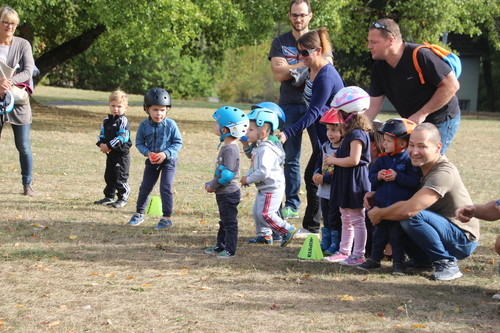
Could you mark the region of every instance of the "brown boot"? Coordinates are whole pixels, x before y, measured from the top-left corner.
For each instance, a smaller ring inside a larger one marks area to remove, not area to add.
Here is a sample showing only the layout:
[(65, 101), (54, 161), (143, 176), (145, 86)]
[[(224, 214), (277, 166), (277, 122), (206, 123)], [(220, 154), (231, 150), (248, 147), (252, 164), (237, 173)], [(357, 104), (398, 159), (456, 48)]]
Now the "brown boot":
[(28, 196), (33, 197), (37, 196), (37, 194), (31, 185), (24, 185), (24, 195)]

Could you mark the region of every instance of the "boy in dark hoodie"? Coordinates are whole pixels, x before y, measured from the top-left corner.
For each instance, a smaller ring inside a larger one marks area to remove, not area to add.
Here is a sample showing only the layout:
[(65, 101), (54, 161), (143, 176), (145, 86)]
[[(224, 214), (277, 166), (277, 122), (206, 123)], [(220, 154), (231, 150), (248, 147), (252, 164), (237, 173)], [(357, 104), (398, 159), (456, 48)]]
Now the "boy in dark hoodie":
[[(374, 199), (378, 207), (387, 207), (398, 201), (408, 200), (416, 191), (420, 183), (421, 173), (420, 168), (413, 166), (406, 151), (410, 134), (416, 126), (414, 122), (401, 118), (393, 118), (385, 122), (378, 130), (384, 137), (383, 145), (385, 153), (380, 154), (369, 172), (369, 178), (375, 191)], [(392, 275), (405, 275), (403, 263), (404, 253), (403, 239), (404, 233), (399, 221), (384, 220), (374, 226), (371, 258), (357, 267), (362, 270), (374, 270), (382, 268), (380, 262), (384, 256), (384, 250), (387, 244), (392, 245), (393, 267)]]

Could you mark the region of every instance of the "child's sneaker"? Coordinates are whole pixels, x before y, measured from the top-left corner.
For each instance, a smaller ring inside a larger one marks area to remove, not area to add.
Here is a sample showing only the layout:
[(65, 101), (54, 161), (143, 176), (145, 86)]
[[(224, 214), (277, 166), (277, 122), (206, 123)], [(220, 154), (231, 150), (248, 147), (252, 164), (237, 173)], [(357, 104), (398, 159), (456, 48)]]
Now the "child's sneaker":
[(216, 246), (213, 247), (209, 248), (208, 248), (203, 251), (207, 254), (217, 254), (225, 250)]
[(224, 250), (215, 256), (217, 257), (215, 258), (226, 259), (235, 257), (235, 254), (232, 254), (228, 252), (225, 250)]
[(172, 227), (173, 224), (172, 221), (166, 218), (161, 218), (159, 222), (155, 228), (153, 229), (167, 229), (171, 227)]
[(327, 257), (324, 257), (324, 260), (331, 262), (335, 262), (333, 263), (339, 262), (348, 258), (349, 256), (340, 252), (341, 251), (337, 251), (336, 253), (331, 256)]
[(288, 245), (293, 238), (293, 237), (297, 230), (298, 229), (293, 226), (290, 226), (290, 228), (287, 233), (283, 238), (282, 242), (281, 243), (281, 247), (284, 247)]
[(283, 238), (281, 235), (273, 234), (272, 238), (273, 240), (273, 242), (281, 243), (281, 242)]
[(360, 257), (358, 257), (354, 255), (350, 255), (347, 259), (339, 261), (338, 263), (341, 265), (353, 266), (357, 266), (365, 262), (364, 256)]
[(112, 198), (103, 198), (103, 199), (96, 201), (94, 201), (94, 204), (99, 205), (110, 205), (114, 203), (114, 199)]
[(124, 207), (127, 203), (127, 201), (120, 199), (110, 205), (115, 208), (119, 208)]
[[(398, 275), (402, 276), (406, 275), (405, 273), (404, 266), (402, 262), (393, 262), (392, 275)], [(358, 267), (359, 269), (359, 266)]]
[(381, 263), (370, 259), (357, 266), (358, 269), (369, 271), (372, 270), (379, 270), (381, 267)]
[(271, 236), (260, 236), (253, 238), (249, 239), (249, 243), (252, 244), (261, 244), (272, 245), (273, 243), (273, 237)]
[(299, 218), (299, 214), (298, 211), (293, 209), (289, 207), (284, 207), (282, 210), (282, 218), (284, 219), (295, 218)]
[(136, 213), (134, 213), (131, 219), (127, 224), (128, 225), (134, 226), (138, 226), (140, 224), (144, 222), (144, 214)]

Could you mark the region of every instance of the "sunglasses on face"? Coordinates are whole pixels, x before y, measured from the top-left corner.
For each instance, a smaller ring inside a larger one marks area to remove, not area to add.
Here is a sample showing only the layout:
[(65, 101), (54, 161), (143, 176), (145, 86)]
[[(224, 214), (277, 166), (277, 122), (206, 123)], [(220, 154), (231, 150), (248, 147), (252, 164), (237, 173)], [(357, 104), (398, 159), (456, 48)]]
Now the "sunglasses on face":
[(394, 35), (390, 30), (386, 28), (387, 27), (377, 22), (373, 22), (371, 26), (377, 29), (381, 29), (386, 31), (392, 35), (394, 36)]
[(311, 53), (317, 50), (317, 48), (315, 48), (311, 50), (304, 49), (302, 50), (298, 50), (298, 54), (304, 56), (302, 57), (306, 57), (310, 56)]

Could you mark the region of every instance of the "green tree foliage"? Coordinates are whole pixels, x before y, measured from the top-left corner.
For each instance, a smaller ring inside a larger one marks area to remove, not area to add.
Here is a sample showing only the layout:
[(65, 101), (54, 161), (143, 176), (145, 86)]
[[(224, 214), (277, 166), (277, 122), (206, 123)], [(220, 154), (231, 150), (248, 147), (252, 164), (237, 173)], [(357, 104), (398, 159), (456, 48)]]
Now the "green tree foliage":
[[(288, 31), (290, 26), (287, 16), (290, 0), (139, 0), (129, 1), (107, 0), (9, 0), (4, 3), (17, 10), (21, 16), (20, 35), (33, 43), (37, 65), (44, 75), (52, 71), (69, 75), (76, 84), (89, 87), (106, 86), (108, 91), (118, 85), (129, 87), (133, 93), (151, 85), (176, 86), (179, 90), (179, 96), (192, 96), (209, 93), (216, 79), (224, 80), (226, 74), (232, 71), (237, 72), (236, 64), (250, 77), (260, 76), (245, 69), (254, 62), (227, 60), (227, 56), (246, 56), (254, 46), (269, 43), (271, 35)], [(329, 29), (336, 56), (336, 65), (347, 84), (368, 85), (371, 58), (366, 46), (367, 29), (374, 20), (389, 16), (399, 22), (404, 36), (417, 42), (423, 41), (437, 42), (444, 31), (483, 37), (489, 40), (492, 50), (500, 50), (499, 26), (500, 8), (498, 0), (311, 0), (313, 12), (311, 28), (325, 26)], [(260, 90), (233, 94), (243, 99), (267, 95)], [(269, 85), (251, 84), (241, 84), (241, 89), (269, 89)], [(255, 70), (270, 71), (269, 66), (264, 65)], [(220, 80), (217, 89), (224, 92)], [(262, 56), (267, 58), (266, 52), (260, 52)]]

